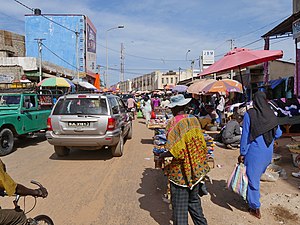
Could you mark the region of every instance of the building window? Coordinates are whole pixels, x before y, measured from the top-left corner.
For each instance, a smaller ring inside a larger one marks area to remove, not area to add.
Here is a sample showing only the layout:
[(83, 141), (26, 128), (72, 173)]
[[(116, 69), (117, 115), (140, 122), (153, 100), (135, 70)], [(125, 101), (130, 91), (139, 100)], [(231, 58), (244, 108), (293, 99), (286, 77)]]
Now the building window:
[(178, 80), (177, 76), (175, 79), (175, 83), (177, 84)]
[(162, 84), (164, 84), (164, 78), (162, 78)]
[(170, 83), (169, 82), (169, 79), (167, 77), (166, 79), (166, 84)]
[(173, 77), (169, 78), (171, 79), (170, 83), (173, 84)]

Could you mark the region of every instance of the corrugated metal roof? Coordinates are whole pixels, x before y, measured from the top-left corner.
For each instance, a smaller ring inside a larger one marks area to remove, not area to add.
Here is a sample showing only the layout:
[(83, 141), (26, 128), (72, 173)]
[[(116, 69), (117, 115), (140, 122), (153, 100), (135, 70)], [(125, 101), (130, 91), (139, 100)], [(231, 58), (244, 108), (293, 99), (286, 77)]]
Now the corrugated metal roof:
[(292, 33), (292, 26), (293, 22), (300, 18), (300, 11), (298, 12), (293, 14), (278, 25), (268, 32), (261, 37), (266, 38), (264, 37), (278, 36), (283, 35), (288, 33)]

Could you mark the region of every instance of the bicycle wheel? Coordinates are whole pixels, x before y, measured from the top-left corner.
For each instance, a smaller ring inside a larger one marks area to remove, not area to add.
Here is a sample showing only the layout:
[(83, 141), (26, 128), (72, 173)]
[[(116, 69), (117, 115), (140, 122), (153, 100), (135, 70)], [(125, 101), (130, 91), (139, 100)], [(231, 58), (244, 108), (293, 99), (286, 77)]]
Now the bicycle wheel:
[(49, 216), (45, 215), (39, 215), (35, 217), (34, 218), (34, 219), (37, 225), (54, 225), (53, 221), (52, 220)]

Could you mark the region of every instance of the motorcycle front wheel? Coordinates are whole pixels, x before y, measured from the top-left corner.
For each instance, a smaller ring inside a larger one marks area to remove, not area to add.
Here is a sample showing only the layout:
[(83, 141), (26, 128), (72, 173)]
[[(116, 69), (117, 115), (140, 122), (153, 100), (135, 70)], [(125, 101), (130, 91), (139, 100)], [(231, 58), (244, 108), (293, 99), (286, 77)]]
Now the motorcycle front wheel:
[(39, 215), (35, 217), (34, 218), (35, 224), (38, 225), (54, 225), (53, 221), (52, 220), (49, 216), (45, 215)]

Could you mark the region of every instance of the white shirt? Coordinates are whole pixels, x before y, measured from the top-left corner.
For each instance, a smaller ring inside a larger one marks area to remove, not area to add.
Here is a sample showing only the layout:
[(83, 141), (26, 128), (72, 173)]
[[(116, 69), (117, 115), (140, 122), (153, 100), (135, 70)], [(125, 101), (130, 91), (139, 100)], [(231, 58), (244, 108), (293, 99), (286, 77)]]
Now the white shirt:
[(217, 109), (222, 112), (224, 111), (225, 101), (224, 97), (222, 95), (219, 100), (219, 105), (218, 103)]

